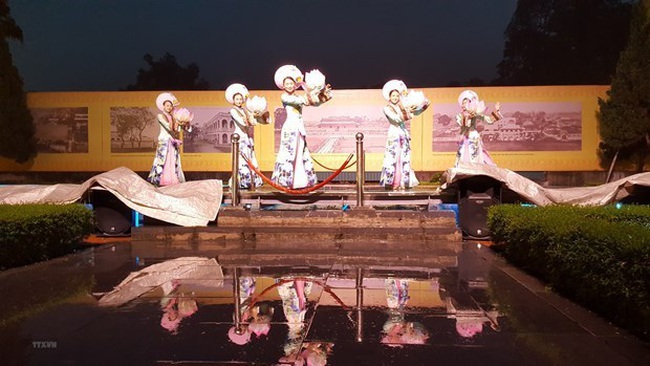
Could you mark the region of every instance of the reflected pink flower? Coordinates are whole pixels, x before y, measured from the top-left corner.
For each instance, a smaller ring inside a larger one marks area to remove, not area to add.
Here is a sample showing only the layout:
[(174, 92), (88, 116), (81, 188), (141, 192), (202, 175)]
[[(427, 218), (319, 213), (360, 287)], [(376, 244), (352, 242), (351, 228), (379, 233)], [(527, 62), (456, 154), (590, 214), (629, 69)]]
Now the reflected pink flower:
[(482, 332), (483, 326), (482, 319), (457, 319), (456, 326), (456, 330), (459, 335), (465, 338), (469, 338), (473, 337), (477, 334)]
[(258, 338), (262, 335), (268, 335), (268, 334), (270, 330), (270, 324), (268, 323), (250, 323), (248, 329), (249, 327), (249, 331), (256, 335)]
[(228, 334), (229, 340), (238, 345), (244, 345), (250, 342), (251, 338), (251, 333), (248, 329), (247, 327), (243, 327), (242, 330), (243, 331), (240, 335), (236, 332), (236, 328), (234, 326), (229, 329)]
[(182, 319), (176, 310), (171, 309), (163, 313), (161, 320), (161, 326), (165, 329), (175, 334), (179, 327), (180, 323)]

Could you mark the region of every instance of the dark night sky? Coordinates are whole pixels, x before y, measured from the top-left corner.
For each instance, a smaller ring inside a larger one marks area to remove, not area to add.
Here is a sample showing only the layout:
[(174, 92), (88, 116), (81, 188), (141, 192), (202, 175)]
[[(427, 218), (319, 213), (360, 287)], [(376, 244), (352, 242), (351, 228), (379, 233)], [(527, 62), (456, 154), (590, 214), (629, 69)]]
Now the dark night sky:
[(158, 59), (166, 52), (171, 52), (182, 66), (195, 61), (200, 68), (200, 75), (210, 82), (210, 89), (223, 89), (232, 82), (241, 82), (253, 89), (274, 89), (273, 74), (276, 68), (286, 63), (296, 64), (304, 72), (318, 67), (335, 89), (379, 87), (390, 78), (400, 78), (412, 87), (443, 86), (452, 81), (464, 82), (475, 77), (488, 81), (496, 77), (496, 66), (501, 59), (504, 45), (503, 34), (516, 6), (517, 0), (392, 0), (174, 0), (9, 0), (12, 15), (25, 34), (23, 44), (10, 42), (14, 61), (24, 79), (26, 91), (65, 91), (118, 90), (135, 81), (138, 69), (146, 66), (142, 56), (148, 52)]

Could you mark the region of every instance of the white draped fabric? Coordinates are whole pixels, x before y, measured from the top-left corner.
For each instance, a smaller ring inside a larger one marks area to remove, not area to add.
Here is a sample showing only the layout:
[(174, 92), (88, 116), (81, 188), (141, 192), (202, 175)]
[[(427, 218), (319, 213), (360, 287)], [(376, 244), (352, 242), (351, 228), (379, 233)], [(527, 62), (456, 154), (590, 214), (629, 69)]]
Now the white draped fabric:
[(67, 204), (79, 201), (93, 185), (99, 185), (114, 195), (128, 207), (146, 216), (181, 226), (206, 226), (208, 222), (216, 219), (222, 200), (223, 192), (222, 181), (216, 179), (193, 181), (162, 187), (155, 187), (128, 168), (121, 167), (95, 176), (80, 184), (30, 185), (12, 185), (0, 187), (0, 204)]
[(506, 187), (515, 192), (531, 203), (540, 206), (555, 204), (567, 204), (585, 206), (600, 206), (614, 203), (628, 196), (632, 193), (635, 186), (650, 187), (650, 172), (640, 173), (612, 182), (598, 186), (588, 187), (562, 188), (546, 188), (510, 170), (491, 165), (461, 163), (458, 167), (447, 169), (446, 174), (446, 181), (440, 189), (445, 189), (454, 183), (475, 176), (487, 176), (503, 183)]

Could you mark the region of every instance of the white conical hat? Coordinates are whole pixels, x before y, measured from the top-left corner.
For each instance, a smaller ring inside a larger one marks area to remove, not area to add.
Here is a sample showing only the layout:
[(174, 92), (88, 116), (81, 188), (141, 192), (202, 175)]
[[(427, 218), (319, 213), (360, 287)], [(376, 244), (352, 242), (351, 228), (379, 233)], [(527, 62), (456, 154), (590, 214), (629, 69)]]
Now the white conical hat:
[(407, 90), (407, 86), (406, 85), (403, 81), (394, 79), (389, 81), (387, 81), (382, 90), (382, 94), (383, 96), (386, 100), (390, 100), (390, 94), (393, 90), (397, 90), (400, 94)]
[(478, 94), (472, 90), (465, 90), (459, 94), (458, 99), (458, 104), (462, 106), (462, 101), (465, 99), (471, 100), (475, 99), (478, 100)]
[(234, 83), (229, 86), (228, 87), (225, 92), (225, 97), (228, 102), (232, 104), (234, 103), (234, 96), (237, 94), (241, 94), (245, 101), (249, 97), (249, 92), (247, 88), (242, 84), (236, 83)]
[(293, 65), (284, 65), (277, 69), (276, 74), (275, 72), (274, 79), (275, 83), (278, 88), (283, 89), (284, 80), (288, 77), (292, 78), (297, 84), (303, 81), (303, 75), (297, 67)]
[(169, 101), (171, 102), (173, 106), (177, 106), (180, 104), (179, 102), (173, 94), (168, 92), (164, 92), (160, 94), (159, 94), (156, 100), (156, 104), (158, 109), (162, 111), (164, 111), (164, 105), (163, 105), (165, 101)]

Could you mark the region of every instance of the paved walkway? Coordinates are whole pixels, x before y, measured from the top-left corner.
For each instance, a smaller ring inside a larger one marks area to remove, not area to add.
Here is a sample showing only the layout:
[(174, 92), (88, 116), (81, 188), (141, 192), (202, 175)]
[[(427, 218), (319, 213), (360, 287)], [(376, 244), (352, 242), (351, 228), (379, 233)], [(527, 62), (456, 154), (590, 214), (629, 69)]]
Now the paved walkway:
[[(318, 253), (303, 251), (234, 249), (215, 246), (199, 251), (191, 245), (150, 242), (131, 246), (129, 242), (101, 247), (43, 263), (0, 273), (0, 315), (0, 357), (2, 365), (64, 365), (225, 364), (302, 364), (306, 359), (315, 364), (348, 365), (430, 365), (434, 364), (531, 365), (650, 365), (650, 347), (546, 289), (543, 285), (504, 263), (488, 249), (466, 241), (454, 257), (432, 251), (384, 250), (370, 242), (364, 250), (322, 250)], [(114, 302), (99, 306), (114, 288), (135, 270), (142, 275), (113, 295)], [(241, 314), (239, 320), (234, 311), (239, 301)]]

